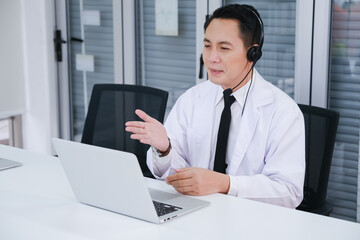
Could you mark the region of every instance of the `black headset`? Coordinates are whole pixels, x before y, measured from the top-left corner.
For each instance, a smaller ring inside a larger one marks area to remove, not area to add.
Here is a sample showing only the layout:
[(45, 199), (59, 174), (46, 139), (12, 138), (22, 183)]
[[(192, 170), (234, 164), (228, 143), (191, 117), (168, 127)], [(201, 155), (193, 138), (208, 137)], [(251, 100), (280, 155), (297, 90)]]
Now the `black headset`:
[(261, 57), (262, 55), (262, 48), (264, 40), (264, 34), (263, 23), (260, 17), (252, 10), (250, 8), (244, 7), (245, 8), (250, 11), (255, 15), (259, 22), (261, 30), (260, 37), (258, 44), (258, 46), (253, 46), (248, 50), (247, 55), (247, 59), (255, 64)]

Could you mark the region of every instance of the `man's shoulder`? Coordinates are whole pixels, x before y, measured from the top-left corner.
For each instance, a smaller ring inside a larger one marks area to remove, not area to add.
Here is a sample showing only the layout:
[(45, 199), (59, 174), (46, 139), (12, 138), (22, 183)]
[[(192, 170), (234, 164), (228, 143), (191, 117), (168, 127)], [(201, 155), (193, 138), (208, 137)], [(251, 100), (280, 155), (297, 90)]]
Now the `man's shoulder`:
[(194, 99), (201, 98), (208, 96), (211, 96), (217, 93), (218, 89), (219, 86), (215, 84), (208, 80), (208, 81), (203, 82), (196, 85), (188, 89), (183, 95), (183, 97)]
[(293, 101), (293, 100), (290, 96), (277, 86), (276, 86), (272, 83), (266, 80), (258, 73), (257, 74), (257, 79), (256, 83), (258, 87), (258, 90), (262, 91), (265, 96), (271, 96), (277, 98)]
[(263, 79), (263, 78), (259, 73), (257, 80), (257, 94), (255, 94), (258, 98), (258, 102), (263, 102), (265, 106), (266, 104), (264, 103), (269, 103), (278, 110), (283, 109), (287, 109), (287, 111), (292, 111), (289, 109), (291, 109), (296, 112), (300, 111), (298, 107), (296, 102), (286, 93), (283, 90), (269, 82)]

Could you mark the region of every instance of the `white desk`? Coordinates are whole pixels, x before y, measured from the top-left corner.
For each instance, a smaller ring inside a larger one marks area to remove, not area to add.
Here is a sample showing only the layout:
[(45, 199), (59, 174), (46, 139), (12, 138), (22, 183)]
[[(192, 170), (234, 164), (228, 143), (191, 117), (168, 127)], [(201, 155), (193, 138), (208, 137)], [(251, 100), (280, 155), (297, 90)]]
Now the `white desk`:
[[(211, 202), (210, 206), (163, 224), (158, 225), (131, 218), (78, 203), (75, 198), (58, 159), (54, 157), (38, 154), (6, 146), (0, 145), (0, 157), (23, 162), (23, 167), (0, 171), (0, 240), (17, 239), (163, 239), (169, 240), (178, 239), (184, 240), (191, 239), (331, 239), (360, 239), (360, 224), (312, 214), (219, 194), (201, 197), (200, 198)], [(155, 188), (173, 191), (165, 182), (148, 179), (148, 184)]]

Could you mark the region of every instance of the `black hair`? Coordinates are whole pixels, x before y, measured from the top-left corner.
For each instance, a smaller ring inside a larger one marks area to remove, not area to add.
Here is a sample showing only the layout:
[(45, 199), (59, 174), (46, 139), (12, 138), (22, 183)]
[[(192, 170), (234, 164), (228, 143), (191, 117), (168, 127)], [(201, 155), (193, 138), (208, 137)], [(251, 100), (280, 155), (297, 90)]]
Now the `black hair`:
[(250, 47), (256, 44), (260, 44), (262, 32), (262, 24), (260, 15), (256, 9), (252, 5), (238, 4), (231, 4), (219, 8), (215, 10), (213, 14), (208, 18), (204, 24), (204, 31), (205, 31), (213, 19), (231, 19), (238, 20), (239, 24), (239, 29), (240, 37), (244, 42), (245, 47)]

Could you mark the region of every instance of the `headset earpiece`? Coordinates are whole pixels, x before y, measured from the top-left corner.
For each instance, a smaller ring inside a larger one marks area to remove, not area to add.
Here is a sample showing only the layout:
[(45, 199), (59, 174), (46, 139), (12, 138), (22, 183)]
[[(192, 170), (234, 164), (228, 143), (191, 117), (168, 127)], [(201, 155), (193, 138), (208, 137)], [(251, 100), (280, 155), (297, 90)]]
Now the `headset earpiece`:
[(261, 58), (262, 54), (261, 48), (258, 46), (253, 46), (248, 50), (247, 55), (247, 59), (250, 61), (255, 63)]

